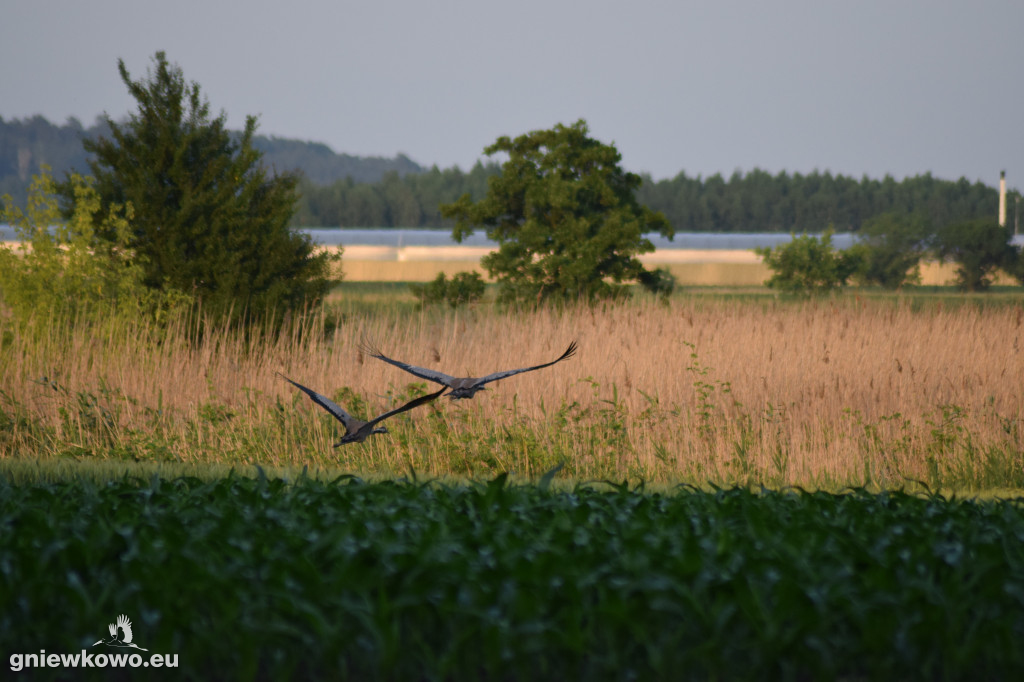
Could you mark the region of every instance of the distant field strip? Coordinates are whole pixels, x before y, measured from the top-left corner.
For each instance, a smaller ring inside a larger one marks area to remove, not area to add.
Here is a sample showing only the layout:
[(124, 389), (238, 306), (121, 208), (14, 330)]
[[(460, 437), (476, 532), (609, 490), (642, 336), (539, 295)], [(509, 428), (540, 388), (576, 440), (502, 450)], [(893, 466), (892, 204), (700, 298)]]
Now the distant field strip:
[[(433, 280), (440, 272), (450, 276), (460, 272), (477, 272), (486, 277), (487, 273), (480, 265), (480, 258), (493, 250), (487, 247), (455, 246), (398, 246), (353, 245), (344, 247), (342, 270), (347, 281), (399, 281), (420, 282)], [(773, 274), (752, 250), (700, 249), (659, 249), (651, 253), (642, 255), (640, 259), (647, 267), (666, 267), (676, 278), (681, 286), (759, 286)], [(946, 285), (955, 279), (956, 265), (930, 262), (922, 264), (922, 284), (931, 286)], [(1002, 276), (997, 279), (998, 284), (1014, 284), (1012, 279)]]
[[(485, 247), (461, 246), (407, 246), (345, 245), (340, 271), (345, 280), (355, 282), (424, 282), (432, 280), (442, 273), (451, 276), (460, 272), (477, 272), (487, 279), (487, 272), (480, 264), (480, 259), (493, 249)], [(647, 267), (668, 268), (681, 286), (760, 286), (772, 275), (771, 271), (752, 250), (718, 249), (660, 249), (638, 257)], [(941, 286), (951, 284), (955, 279), (956, 265), (949, 263), (924, 262), (921, 267), (922, 285)], [(994, 283), (1001, 285), (1015, 285), (1016, 281), (1000, 272)], [(18, 243), (5, 241), (4, 246), (13, 247)], [(337, 250), (333, 246), (319, 248)]]
[[(479, 264), (481, 258), (493, 249), (485, 247), (446, 246), (442, 247), (412, 246), (373, 246), (355, 245), (345, 247), (342, 265), (345, 279), (351, 281), (405, 281), (416, 282), (429, 281), (442, 272), (450, 276), (459, 272), (477, 272), (486, 277), (486, 272)], [(753, 251), (729, 250), (662, 249), (639, 257), (648, 267), (667, 267), (682, 285), (727, 285), (744, 286), (761, 285), (771, 274)]]

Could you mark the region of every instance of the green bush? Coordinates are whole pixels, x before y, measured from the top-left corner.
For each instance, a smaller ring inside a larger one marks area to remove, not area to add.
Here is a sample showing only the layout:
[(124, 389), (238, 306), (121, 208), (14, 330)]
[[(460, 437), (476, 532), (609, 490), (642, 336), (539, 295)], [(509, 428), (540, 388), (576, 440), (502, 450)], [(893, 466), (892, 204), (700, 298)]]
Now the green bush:
[(927, 224), (921, 216), (890, 213), (866, 220), (860, 231), (861, 240), (846, 251), (848, 257), (852, 257), (859, 264), (854, 276), (860, 283), (881, 286), (888, 289), (899, 289), (908, 284), (917, 284), (921, 282), (920, 261), (928, 249), (929, 233)]
[(957, 263), (956, 284), (962, 291), (984, 291), (989, 289), (998, 269), (1005, 268), (1013, 274), (1018, 268), (1019, 252), (1010, 242), (1012, 234), (1009, 228), (1001, 226), (993, 219), (981, 219), (952, 224), (943, 228), (936, 237), (936, 253), (940, 260)]
[(426, 284), (411, 284), (410, 289), (419, 300), (422, 305), (435, 304), (447, 302), (450, 307), (454, 308), (464, 304), (471, 304), (480, 300), (485, 292), (485, 283), (479, 274), (475, 272), (463, 272), (455, 274), (449, 281), (443, 271), (432, 281)]
[(53, 316), (94, 320), (114, 309), (115, 316), (159, 315), (172, 308), (187, 305), (190, 299), (183, 293), (173, 290), (159, 292), (144, 285), (144, 260), (129, 246), (133, 205), (111, 205), (104, 211), (92, 179), (75, 174), (70, 176), (67, 184), (75, 198), (73, 211), (67, 220), (62, 220), (53, 180), (45, 168), (43, 173), (33, 178), (25, 211), (15, 206), (10, 196), (4, 195), (2, 219), (13, 226), (19, 239), (18, 244), (0, 246), (0, 298), (14, 319), (23, 325), (36, 318)]
[(838, 251), (832, 247), (833, 230), (827, 229), (820, 238), (810, 235), (793, 236), (791, 241), (773, 248), (767, 247), (756, 248), (755, 252), (763, 258), (766, 264), (774, 273), (764, 284), (787, 293), (802, 295), (817, 295), (831, 292), (844, 286), (849, 278), (860, 266), (858, 255)]

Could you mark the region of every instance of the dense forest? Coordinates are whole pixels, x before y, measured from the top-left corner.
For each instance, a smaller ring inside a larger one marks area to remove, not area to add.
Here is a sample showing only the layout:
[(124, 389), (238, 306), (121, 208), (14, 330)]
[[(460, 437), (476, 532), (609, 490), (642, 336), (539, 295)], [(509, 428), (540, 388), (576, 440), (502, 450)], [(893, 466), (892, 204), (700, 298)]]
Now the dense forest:
[(638, 200), (652, 208), (662, 211), (678, 231), (773, 232), (819, 232), (831, 225), (838, 231), (857, 231), (867, 218), (890, 212), (923, 214), (934, 230), (954, 222), (990, 216), (995, 220), (998, 208), (998, 190), (979, 182), (939, 180), (927, 173), (898, 181), (887, 175), (884, 179), (855, 178), (818, 171), (807, 174), (781, 172), (775, 175), (757, 169), (745, 174), (737, 172), (727, 179), (717, 174), (706, 178), (691, 178), (681, 173), (673, 179), (654, 182), (647, 178), (638, 192)]
[[(996, 215), (998, 200), (997, 189), (978, 182), (941, 180), (925, 174), (897, 181), (889, 175), (882, 179), (854, 178), (825, 172), (772, 174), (756, 169), (746, 173), (691, 177), (682, 172), (673, 179), (656, 180), (646, 176), (637, 196), (640, 202), (665, 214), (677, 231), (766, 232), (818, 232), (831, 225), (838, 231), (856, 231), (867, 218), (889, 212), (911, 212), (925, 215), (934, 230), (954, 222)], [(437, 207), (467, 193), (476, 201), (486, 193), (488, 176), (500, 172), (499, 164), (478, 164), (469, 170), (424, 168), (401, 154), (393, 159), (337, 154), (325, 144), (259, 136), (253, 145), (263, 153), (263, 163), (272, 170), (301, 172), (301, 197), (293, 222), (299, 226), (352, 227), (449, 227), (449, 223), (440, 217)], [(60, 127), (39, 116), (30, 119), (5, 121), (0, 117), (0, 194), (9, 193), (20, 204), (31, 177), (45, 162), (58, 178), (71, 169), (88, 172), (87, 158), (81, 144), (83, 137), (104, 134), (103, 119), (86, 129), (75, 118)], [(1017, 192), (1008, 201), (1009, 220), (1014, 222)]]
[(442, 170), (435, 166), (424, 172), (400, 176), (395, 172), (387, 173), (380, 182), (372, 183), (359, 183), (350, 178), (327, 185), (317, 185), (305, 180), (300, 187), (302, 196), (294, 220), (295, 224), (302, 226), (379, 227), (449, 227), (452, 223), (440, 217), (439, 204), (452, 202), (467, 193), (475, 199), (483, 197), (487, 189), (487, 177), (500, 172), (500, 167), (495, 164), (485, 165), (478, 163), (468, 173), (456, 168)]
[[(672, 179), (655, 181), (646, 175), (637, 195), (639, 202), (664, 213), (678, 232), (819, 232), (831, 225), (836, 231), (856, 231), (866, 219), (888, 212), (922, 212), (934, 229), (954, 222), (997, 215), (998, 191), (981, 183), (939, 180), (927, 174), (898, 181), (888, 176), (881, 180), (865, 178), (859, 180), (826, 172), (770, 174), (756, 169), (748, 173), (735, 173), (727, 179), (719, 175), (692, 178), (682, 173)], [(432, 169), (418, 174), (387, 174), (379, 183), (358, 183), (348, 180), (322, 186), (304, 183), (296, 223), (305, 226), (449, 227), (449, 223), (441, 218), (436, 207), (467, 193), (476, 201), (485, 194), (487, 176), (501, 171), (499, 165), (478, 165), (469, 171)], [(1008, 205), (1012, 222), (1015, 203), (1012, 196)]]

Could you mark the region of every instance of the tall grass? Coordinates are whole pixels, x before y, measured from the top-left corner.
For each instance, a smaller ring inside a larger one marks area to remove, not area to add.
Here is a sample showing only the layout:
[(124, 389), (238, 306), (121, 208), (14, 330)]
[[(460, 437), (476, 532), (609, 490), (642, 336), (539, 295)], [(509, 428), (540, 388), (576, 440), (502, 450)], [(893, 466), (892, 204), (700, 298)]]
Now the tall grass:
[[(43, 333), (27, 334), (4, 326), (0, 367), (0, 447), (5, 457), (46, 458), (70, 457), (338, 468), (360, 472), (489, 475), (503, 470), (534, 477), (563, 461), (566, 475), (579, 479), (623, 479), (837, 487), (845, 485), (892, 486), (914, 479), (933, 485), (968, 489), (1024, 486), (1022, 306), (912, 306), (899, 300), (846, 298), (813, 302), (719, 300), (697, 297), (661, 304), (653, 302), (509, 313), (493, 310), (414, 312), (384, 305), (316, 315), (279, 335), (258, 329), (244, 335), (183, 318), (160, 330), (128, 323), (87, 326), (39, 320)], [(550, 368), (501, 381), (470, 401), (440, 400), (389, 421), (390, 434), (333, 450), (338, 425), (274, 374), (277, 370), (336, 399), (357, 416), (373, 415), (428, 388), (411, 375), (357, 352), (363, 337), (373, 338), (388, 355), (455, 374), (478, 375), (553, 359), (575, 338), (581, 348), (577, 356)]]

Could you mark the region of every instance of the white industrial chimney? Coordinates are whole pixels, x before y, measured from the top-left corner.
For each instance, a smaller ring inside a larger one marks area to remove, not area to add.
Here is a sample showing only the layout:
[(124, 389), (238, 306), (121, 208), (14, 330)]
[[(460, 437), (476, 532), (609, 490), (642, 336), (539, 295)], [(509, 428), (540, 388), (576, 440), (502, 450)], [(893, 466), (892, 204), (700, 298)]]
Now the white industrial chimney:
[(1006, 221), (1006, 189), (1005, 170), (1000, 173), (999, 203), (998, 216), (998, 223), (1000, 227), (1005, 227)]

